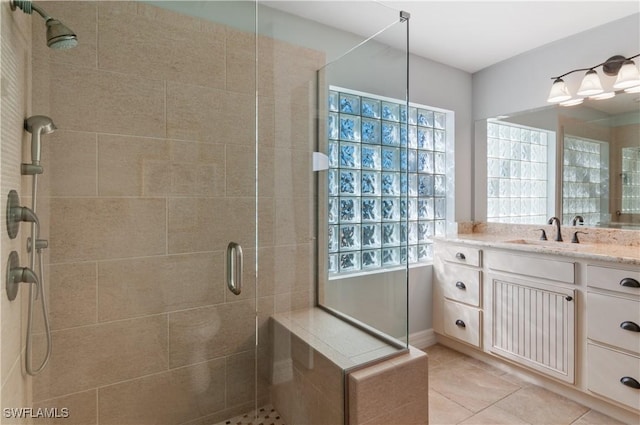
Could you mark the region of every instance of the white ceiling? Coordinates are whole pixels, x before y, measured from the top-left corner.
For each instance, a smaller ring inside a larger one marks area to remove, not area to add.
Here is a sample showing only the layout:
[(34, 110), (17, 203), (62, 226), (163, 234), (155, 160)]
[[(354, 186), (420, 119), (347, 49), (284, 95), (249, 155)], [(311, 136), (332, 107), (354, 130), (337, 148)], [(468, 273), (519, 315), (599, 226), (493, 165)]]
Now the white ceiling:
[[(295, 1), (265, 1), (268, 6), (365, 37), (371, 36), (393, 21), (398, 14), (397, 9), (411, 12), (410, 27), (410, 49), (412, 53), (473, 73), (484, 68), (527, 51), (615, 20), (640, 12), (640, 0), (616, 1), (455, 1), (397, 1), (393, 0), (371, 1), (336, 1), (299, 0)], [(386, 38), (384, 33), (378, 39), (387, 44), (400, 48), (404, 47), (397, 33)]]

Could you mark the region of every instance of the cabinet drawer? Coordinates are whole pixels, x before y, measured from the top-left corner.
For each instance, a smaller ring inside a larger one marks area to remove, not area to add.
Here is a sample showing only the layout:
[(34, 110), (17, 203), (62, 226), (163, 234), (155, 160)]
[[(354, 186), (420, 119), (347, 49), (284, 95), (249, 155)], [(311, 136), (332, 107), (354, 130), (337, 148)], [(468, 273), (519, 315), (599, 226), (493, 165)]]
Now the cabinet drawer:
[(460, 245), (447, 245), (440, 245), (438, 253), (443, 260), (473, 266), (479, 267), (480, 263), (481, 251), (477, 248)]
[(621, 269), (606, 267), (587, 265), (587, 284), (590, 286), (610, 290), (617, 291), (629, 294), (640, 295), (640, 287), (633, 287), (637, 284), (640, 284), (640, 268), (632, 270)]
[(480, 343), (481, 316), (479, 310), (472, 307), (465, 306), (457, 303), (445, 300), (444, 305), (444, 330), (446, 335), (450, 336), (463, 341), (469, 344), (479, 347)]
[[(627, 350), (640, 353), (640, 306), (640, 302), (632, 300), (588, 292), (587, 297), (587, 334), (588, 338), (621, 348)], [(626, 330), (621, 326), (624, 323)], [(635, 327), (638, 331), (633, 331)]]
[(443, 288), (444, 297), (457, 301), (478, 307), (480, 304), (480, 287), (481, 271), (476, 269), (469, 268), (451, 264), (445, 264), (445, 273), (441, 283)]
[(574, 283), (575, 279), (575, 263), (571, 262), (547, 259), (538, 257), (534, 255), (521, 255), (498, 252), (492, 252), (487, 255), (486, 262), (487, 266), (493, 270), (528, 276), (567, 283)]
[(632, 378), (640, 382), (640, 358), (604, 348), (593, 344), (588, 344), (587, 354), (588, 368), (588, 389), (593, 392), (599, 394), (635, 409), (640, 409), (640, 389), (633, 388), (622, 383), (621, 379), (625, 377)]

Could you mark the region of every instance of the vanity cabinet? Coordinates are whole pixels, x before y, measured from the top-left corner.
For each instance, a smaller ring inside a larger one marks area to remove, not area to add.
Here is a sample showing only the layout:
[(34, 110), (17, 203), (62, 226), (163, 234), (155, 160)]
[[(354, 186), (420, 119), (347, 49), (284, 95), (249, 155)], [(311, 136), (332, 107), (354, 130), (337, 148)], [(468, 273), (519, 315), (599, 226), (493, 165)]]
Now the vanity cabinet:
[(640, 411), (640, 273), (636, 270), (596, 265), (588, 265), (586, 274), (587, 284), (587, 387), (590, 391)]
[(640, 268), (634, 260), (607, 261), (606, 254), (584, 254), (586, 247), (563, 246), (564, 251), (541, 249), (539, 244), (528, 250), (524, 248), (514, 249), (503, 243), (473, 241), (467, 244), (457, 239), (453, 241), (437, 241), (435, 245), (433, 315), (434, 331), (447, 339), (466, 343), (457, 347), (463, 351), (480, 350), (484, 353), (521, 366), (577, 390), (584, 398), (586, 393), (608, 406), (630, 410), (636, 414), (640, 411)]
[(434, 262), (438, 265), (434, 268), (438, 284), (433, 293), (442, 301), (434, 305), (434, 330), (455, 339), (476, 347), (480, 347), (482, 339), (481, 284), (481, 267), (482, 250), (472, 247), (446, 244), (436, 246)]

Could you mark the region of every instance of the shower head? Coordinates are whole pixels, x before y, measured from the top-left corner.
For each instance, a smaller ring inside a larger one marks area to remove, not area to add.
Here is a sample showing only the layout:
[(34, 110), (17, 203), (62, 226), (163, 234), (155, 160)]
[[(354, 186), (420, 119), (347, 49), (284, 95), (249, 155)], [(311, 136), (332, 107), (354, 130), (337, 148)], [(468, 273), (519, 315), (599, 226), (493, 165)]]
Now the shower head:
[(32, 134), (32, 142), (31, 146), (32, 160), (32, 164), (39, 165), (41, 157), (41, 143), (40, 136), (43, 134), (49, 134), (57, 129), (57, 128), (50, 117), (39, 115), (33, 116), (26, 119), (24, 126), (27, 131)]
[(75, 47), (78, 43), (76, 34), (69, 28), (60, 21), (51, 17), (41, 8), (36, 5), (31, 1), (27, 0), (10, 0), (10, 6), (12, 10), (19, 8), (25, 13), (30, 14), (35, 11), (45, 20), (47, 27), (47, 46), (54, 49), (67, 49)]

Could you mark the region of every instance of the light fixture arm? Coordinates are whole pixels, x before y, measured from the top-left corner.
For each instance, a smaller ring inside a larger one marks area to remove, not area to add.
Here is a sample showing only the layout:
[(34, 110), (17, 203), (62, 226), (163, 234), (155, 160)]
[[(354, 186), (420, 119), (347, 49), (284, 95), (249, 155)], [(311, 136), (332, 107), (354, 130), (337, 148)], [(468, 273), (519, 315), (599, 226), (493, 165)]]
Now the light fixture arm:
[(603, 70), (606, 75), (616, 75), (621, 66), (625, 61), (634, 59), (640, 56), (640, 53), (633, 56), (626, 58), (620, 55), (616, 55), (599, 64), (592, 67), (586, 68), (575, 69), (565, 73), (556, 77), (551, 77), (552, 80), (556, 80), (576, 72), (593, 70), (594, 69), (602, 66)]

